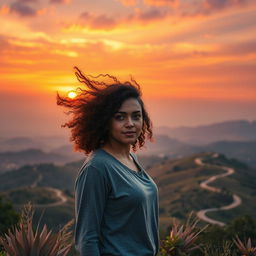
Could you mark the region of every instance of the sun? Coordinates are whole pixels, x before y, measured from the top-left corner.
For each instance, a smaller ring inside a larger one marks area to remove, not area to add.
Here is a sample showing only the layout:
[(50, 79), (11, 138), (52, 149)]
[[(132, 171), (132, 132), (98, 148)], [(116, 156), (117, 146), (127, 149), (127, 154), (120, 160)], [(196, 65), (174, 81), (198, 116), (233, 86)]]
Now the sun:
[(74, 99), (77, 95), (78, 94), (74, 91), (69, 91), (68, 93), (68, 97), (72, 99)]

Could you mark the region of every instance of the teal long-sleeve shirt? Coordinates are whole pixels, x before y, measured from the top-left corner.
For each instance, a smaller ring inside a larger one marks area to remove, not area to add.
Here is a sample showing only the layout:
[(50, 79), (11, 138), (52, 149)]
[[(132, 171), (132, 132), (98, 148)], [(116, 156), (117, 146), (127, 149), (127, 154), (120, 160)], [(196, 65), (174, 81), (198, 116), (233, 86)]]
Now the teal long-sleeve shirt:
[(158, 229), (159, 217), (158, 190), (154, 181), (141, 166), (138, 162), (135, 155), (131, 153), (132, 158), (140, 169), (140, 171), (136, 172), (130, 169), (110, 154), (102, 149), (97, 149), (81, 168), (75, 184), (75, 210), (76, 216), (75, 239), (76, 248), (80, 253), (81, 256), (156, 256), (159, 249), (159, 233)]

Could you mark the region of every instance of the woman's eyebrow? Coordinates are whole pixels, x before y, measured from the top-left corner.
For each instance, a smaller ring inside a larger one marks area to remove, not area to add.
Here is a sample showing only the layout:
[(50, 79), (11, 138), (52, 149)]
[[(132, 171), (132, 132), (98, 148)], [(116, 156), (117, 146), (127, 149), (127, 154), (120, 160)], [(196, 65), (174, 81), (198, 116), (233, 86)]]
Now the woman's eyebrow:
[[(118, 113), (123, 114), (127, 114), (127, 112), (121, 111), (117, 111), (116, 114)], [(140, 110), (132, 112), (133, 114), (137, 113), (141, 113), (141, 111)]]

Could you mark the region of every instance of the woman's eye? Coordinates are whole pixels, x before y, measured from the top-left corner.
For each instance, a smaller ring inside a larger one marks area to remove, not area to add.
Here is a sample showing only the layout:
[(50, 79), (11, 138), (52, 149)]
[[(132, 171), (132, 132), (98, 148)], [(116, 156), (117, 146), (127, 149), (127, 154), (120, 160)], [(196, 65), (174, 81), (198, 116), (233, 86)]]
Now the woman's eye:
[(119, 121), (124, 120), (124, 117), (122, 115), (119, 115), (115, 116), (116, 121), (117, 120), (121, 120)]
[(139, 120), (141, 117), (141, 115), (137, 114), (139, 115), (135, 115), (133, 118), (136, 120)]

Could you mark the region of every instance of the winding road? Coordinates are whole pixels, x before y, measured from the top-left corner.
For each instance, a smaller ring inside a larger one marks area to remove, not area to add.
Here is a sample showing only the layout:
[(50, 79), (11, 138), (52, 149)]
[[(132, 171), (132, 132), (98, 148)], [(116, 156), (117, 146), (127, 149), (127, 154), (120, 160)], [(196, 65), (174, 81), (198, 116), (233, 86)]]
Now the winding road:
[(37, 187), (39, 182), (41, 181), (43, 177), (41, 173), (39, 172), (38, 171), (36, 167), (31, 168), (34, 169), (32, 170), (38, 174), (38, 177), (30, 187), (33, 188)]
[[(242, 203), (242, 202), (241, 198), (235, 194), (233, 194), (233, 201), (231, 204), (217, 208), (210, 208), (201, 210), (197, 212), (197, 216), (204, 221), (209, 223), (214, 224), (221, 226), (227, 225), (223, 222), (221, 222), (210, 218), (205, 215), (209, 212), (225, 210), (229, 210), (238, 206)], [(221, 189), (211, 186), (207, 185), (210, 183), (216, 180), (217, 179), (225, 177), (233, 174), (236, 171), (232, 168), (223, 166), (217, 166), (220, 167), (227, 172), (217, 175), (215, 175), (206, 180), (201, 183), (200, 182), (200, 187), (207, 190), (212, 192), (219, 193), (221, 192)], [(201, 158), (196, 158), (195, 161), (196, 164), (202, 166), (207, 165), (203, 163)], [(217, 158), (219, 154), (215, 153), (211, 156), (214, 158)]]
[(61, 190), (55, 188), (49, 187), (43, 187), (43, 188), (56, 194), (56, 197), (60, 198), (59, 199), (59, 201), (53, 203), (45, 204), (33, 204), (34, 207), (39, 208), (43, 208), (47, 207), (47, 208), (51, 207), (55, 207), (63, 204), (67, 202), (67, 198), (63, 193)]
[[(45, 204), (33, 204), (34, 207), (39, 208), (46, 208), (59, 206), (67, 202), (68, 199), (67, 198), (64, 194), (62, 190), (56, 188), (48, 187), (41, 187), (49, 191), (54, 193), (59, 200), (57, 202)], [(30, 188), (33, 188), (38, 187), (38, 184), (43, 178), (42, 174), (38, 171), (36, 167), (33, 167), (33, 171), (35, 171), (38, 175), (37, 179), (30, 185)], [(14, 205), (19, 206), (23, 206), (23, 203), (22, 205), (16, 204)]]

